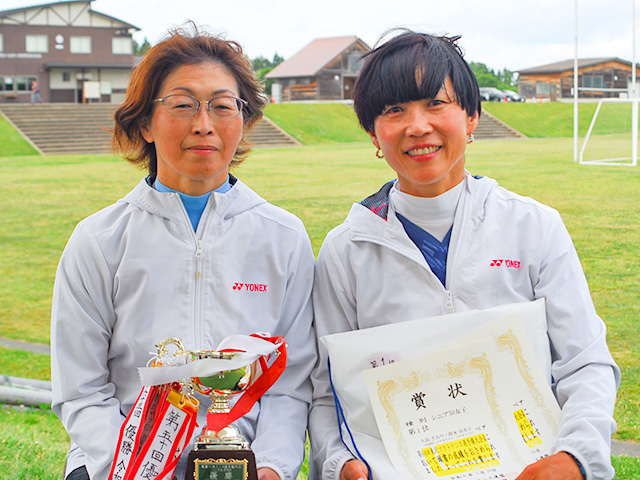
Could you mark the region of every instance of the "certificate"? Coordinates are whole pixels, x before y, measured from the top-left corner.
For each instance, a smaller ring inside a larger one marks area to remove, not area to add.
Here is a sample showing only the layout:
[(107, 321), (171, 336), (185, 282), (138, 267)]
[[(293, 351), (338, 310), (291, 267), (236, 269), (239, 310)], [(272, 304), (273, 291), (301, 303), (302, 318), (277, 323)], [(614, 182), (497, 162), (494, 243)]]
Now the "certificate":
[(550, 454), (561, 417), (560, 409), (536, 357), (519, 322), (512, 317), (503, 317), (473, 332), (473, 336), (457, 340), (455, 346), (445, 347), (421, 356), (366, 370), (364, 374), (371, 405), (386, 452), (401, 479), (443, 478), (448, 479), (514, 479), (528, 465)]

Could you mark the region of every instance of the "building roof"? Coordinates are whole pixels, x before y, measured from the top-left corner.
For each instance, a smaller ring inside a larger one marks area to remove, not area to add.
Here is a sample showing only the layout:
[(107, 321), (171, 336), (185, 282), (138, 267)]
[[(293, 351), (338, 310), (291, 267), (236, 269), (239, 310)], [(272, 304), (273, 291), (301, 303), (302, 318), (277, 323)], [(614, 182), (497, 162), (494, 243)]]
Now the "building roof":
[(335, 37), (316, 39), (295, 54), (289, 59), (277, 66), (265, 76), (269, 78), (304, 77), (317, 75), (324, 67), (332, 61), (353, 44), (359, 42), (367, 48), (370, 48), (356, 36), (344, 36), (340, 37)]
[[(563, 61), (525, 69), (520, 70), (517, 72), (521, 75), (555, 73), (560, 73), (574, 70), (574, 59), (570, 59)], [(578, 68), (582, 68), (601, 64), (616, 61), (631, 66), (631, 62), (614, 57), (604, 57), (600, 58), (596, 58), (578, 59)]]
[[(26, 24), (33, 25), (45, 25), (54, 24), (49, 22), (53, 21), (56, 25), (75, 26), (109, 26), (133, 29), (139, 32), (140, 28), (123, 21), (114, 17), (92, 10), (91, 5), (92, 0), (68, 0), (64, 1), (28, 6), (14, 9), (0, 11), (0, 24), (5, 24), (22, 25)], [(88, 24), (84, 25), (82, 14), (88, 12), (90, 16), (98, 16), (107, 23)], [(55, 12), (52, 14), (41, 14), (47, 10)], [(68, 8), (64, 8), (65, 4)]]

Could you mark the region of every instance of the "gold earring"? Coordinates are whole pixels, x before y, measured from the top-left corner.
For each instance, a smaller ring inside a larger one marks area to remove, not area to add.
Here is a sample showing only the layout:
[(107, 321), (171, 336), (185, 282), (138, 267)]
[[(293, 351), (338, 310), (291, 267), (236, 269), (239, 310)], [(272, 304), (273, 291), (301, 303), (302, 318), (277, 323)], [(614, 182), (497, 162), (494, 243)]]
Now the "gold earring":
[(384, 155), (381, 150), (382, 149), (378, 148), (375, 154), (375, 156), (379, 159), (384, 159)]
[(467, 144), (473, 143), (475, 139), (473, 133), (469, 133), (466, 138)]

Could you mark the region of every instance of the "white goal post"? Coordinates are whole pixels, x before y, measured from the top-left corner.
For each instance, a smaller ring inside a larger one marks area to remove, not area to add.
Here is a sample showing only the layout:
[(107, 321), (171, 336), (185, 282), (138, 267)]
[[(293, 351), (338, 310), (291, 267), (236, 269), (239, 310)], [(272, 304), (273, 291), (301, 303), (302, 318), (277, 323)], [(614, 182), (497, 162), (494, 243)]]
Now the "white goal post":
[[(638, 98), (605, 98), (600, 100), (595, 111), (590, 125), (584, 140), (579, 156), (579, 164), (604, 165), (627, 166), (637, 166), (638, 148)], [(587, 145), (591, 136), (603, 103), (629, 103), (632, 109), (631, 122), (632, 126), (631, 131), (632, 140), (631, 157), (604, 158), (591, 160), (585, 160), (584, 155)]]
[[(578, 87), (578, 0), (574, 0), (575, 18), (574, 86), (573, 90), (574, 98), (574, 161), (580, 164), (605, 165), (628, 166), (637, 166), (638, 162), (638, 88), (636, 78), (636, 70), (635, 47), (636, 39), (635, 28), (635, 6), (636, 0), (631, 0), (632, 4), (632, 77), (631, 84), (628, 89), (599, 88), (601, 89)], [(606, 158), (591, 160), (584, 160), (584, 153), (592, 133), (603, 103), (629, 103), (631, 108), (631, 157), (613, 158)], [(579, 117), (578, 96), (579, 91), (617, 92), (625, 93), (628, 98), (604, 98), (599, 101), (581, 149), (578, 151), (579, 138), (578, 121)]]

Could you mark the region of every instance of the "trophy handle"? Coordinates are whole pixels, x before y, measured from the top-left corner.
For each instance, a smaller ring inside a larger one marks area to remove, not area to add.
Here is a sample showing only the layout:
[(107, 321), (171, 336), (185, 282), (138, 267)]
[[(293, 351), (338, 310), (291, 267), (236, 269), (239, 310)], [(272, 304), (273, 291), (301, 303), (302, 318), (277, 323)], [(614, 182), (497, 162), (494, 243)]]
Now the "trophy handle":
[(169, 355), (168, 347), (171, 345), (176, 345), (177, 349), (173, 356), (178, 357), (184, 355), (186, 352), (180, 338), (170, 337), (163, 340), (155, 345), (158, 350), (158, 359)]

